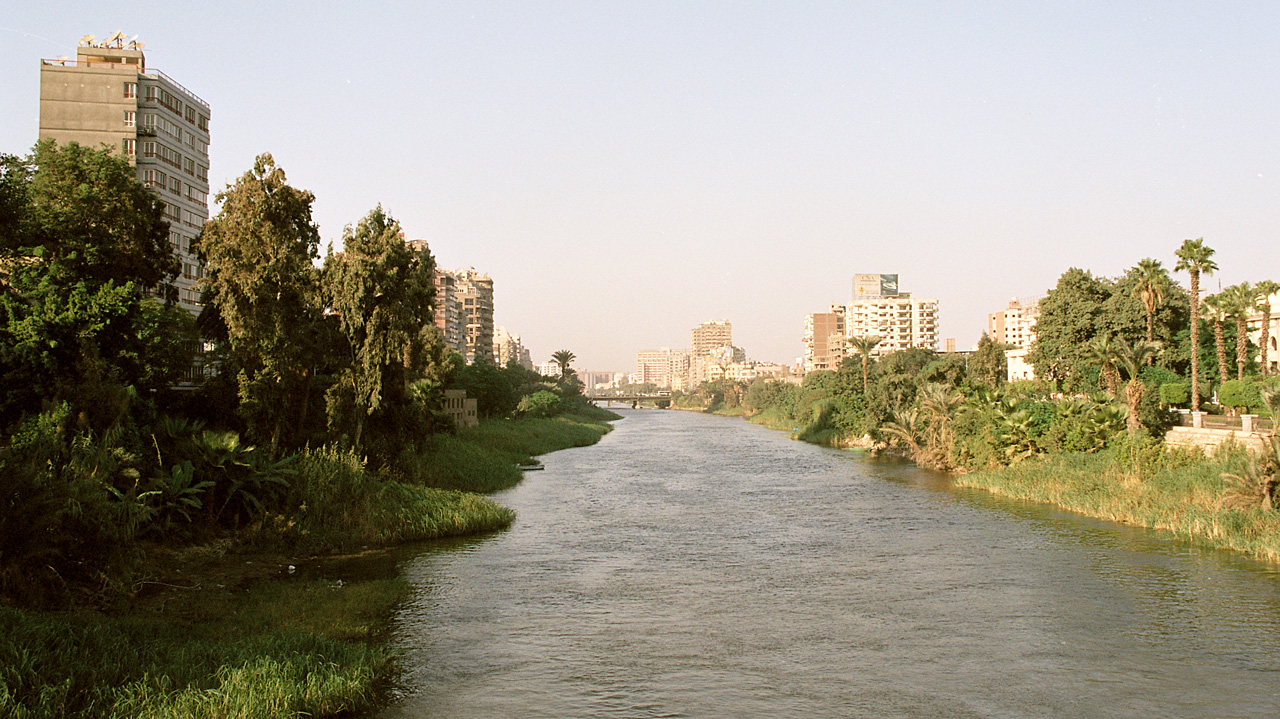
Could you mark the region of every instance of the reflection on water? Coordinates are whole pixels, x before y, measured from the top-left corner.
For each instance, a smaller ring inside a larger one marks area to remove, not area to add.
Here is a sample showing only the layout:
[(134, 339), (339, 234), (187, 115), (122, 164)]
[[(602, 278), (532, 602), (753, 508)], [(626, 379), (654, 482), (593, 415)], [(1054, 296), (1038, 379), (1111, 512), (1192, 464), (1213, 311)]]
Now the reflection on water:
[(1276, 717), (1280, 696), (1280, 576), (1272, 568), (1225, 554), (1196, 550), (1147, 532), (949, 486), (944, 478), (901, 463), (814, 447), (740, 421), (677, 412), (633, 411), (598, 445), (545, 456), (546, 468), (497, 498), (520, 512), (512, 529), (489, 537), (441, 543), (402, 564), (416, 592), (397, 620), (397, 643), (406, 651), (403, 684), (385, 717), (986, 717)]

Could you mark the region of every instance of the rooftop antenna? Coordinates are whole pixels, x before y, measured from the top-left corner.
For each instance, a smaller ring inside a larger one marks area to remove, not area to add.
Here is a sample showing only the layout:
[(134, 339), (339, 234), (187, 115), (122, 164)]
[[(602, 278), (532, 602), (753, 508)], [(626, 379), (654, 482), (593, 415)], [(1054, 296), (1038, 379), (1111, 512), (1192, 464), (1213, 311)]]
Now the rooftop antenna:
[(69, 56), (63, 55), (65, 56), (61, 56), (54, 61), (55, 62), (60, 65), (64, 65), (69, 60)]
[(95, 35), (90, 34), (85, 36), (80, 39), (79, 44), (81, 46), (91, 46), (95, 38)]
[(145, 47), (145, 43), (139, 41), (133, 43), (133, 49), (141, 50)]
[(123, 39), (124, 35), (122, 30), (117, 30), (111, 35), (107, 38), (105, 42), (109, 45), (114, 43), (118, 44)]
[(137, 49), (138, 44), (137, 41), (139, 35), (135, 35), (126, 42), (129, 49)]

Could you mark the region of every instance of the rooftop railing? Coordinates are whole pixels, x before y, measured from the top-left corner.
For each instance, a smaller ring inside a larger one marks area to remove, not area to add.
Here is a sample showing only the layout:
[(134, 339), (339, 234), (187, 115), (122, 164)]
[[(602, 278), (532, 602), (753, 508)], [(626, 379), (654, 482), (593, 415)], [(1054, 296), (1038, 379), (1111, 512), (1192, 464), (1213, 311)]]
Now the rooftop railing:
[[(206, 110), (210, 109), (209, 104), (189, 89), (160, 70), (152, 69), (141, 69), (138, 73), (149, 77), (163, 79), (193, 99)], [(43, 64), (52, 66), (85, 67), (97, 66), (114, 67), (132, 67), (137, 70), (138, 66), (127, 63), (93, 62), (89, 61), (82, 62), (74, 60), (42, 59)]]

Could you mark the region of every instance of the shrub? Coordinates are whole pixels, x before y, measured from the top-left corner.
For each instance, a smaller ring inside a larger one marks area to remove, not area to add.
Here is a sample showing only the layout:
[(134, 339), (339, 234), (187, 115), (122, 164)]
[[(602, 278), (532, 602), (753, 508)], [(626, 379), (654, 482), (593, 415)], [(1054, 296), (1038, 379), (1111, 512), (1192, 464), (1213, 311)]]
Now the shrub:
[(1161, 403), (1172, 406), (1183, 406), (1188, 404), (1190, 400), (1190, 383), (1180, 381), (1161, 384), (1159, 388), (1159, 399)]

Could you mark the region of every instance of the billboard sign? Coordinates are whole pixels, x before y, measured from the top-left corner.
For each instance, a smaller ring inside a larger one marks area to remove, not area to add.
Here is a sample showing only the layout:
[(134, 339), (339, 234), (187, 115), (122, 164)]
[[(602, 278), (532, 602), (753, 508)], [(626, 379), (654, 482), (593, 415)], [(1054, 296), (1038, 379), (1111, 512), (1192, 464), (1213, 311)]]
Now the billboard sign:
[(860, 273), (854, 275), (854, 285), (853, 289), (854, 299), (868, 299), (889, 296), (896, 296), (898, 292), (898, 274), (868, 274)]

